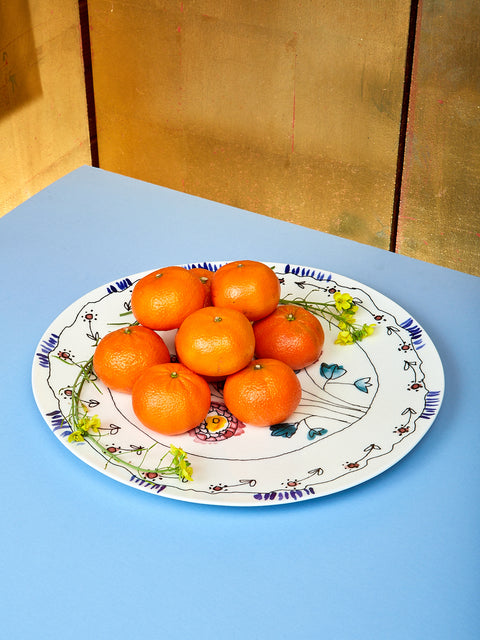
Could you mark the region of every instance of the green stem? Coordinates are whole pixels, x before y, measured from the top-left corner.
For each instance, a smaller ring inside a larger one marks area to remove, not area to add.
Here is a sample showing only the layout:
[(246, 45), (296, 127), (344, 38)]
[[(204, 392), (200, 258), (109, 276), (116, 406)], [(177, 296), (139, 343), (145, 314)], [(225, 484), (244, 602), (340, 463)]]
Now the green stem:
[[(352, 344), (363, 339), (372, 333), (374, 325), (360, 325), (355, 322), (355, 314), (356, 308), (350, 295), (350, 307), (340, 312), (334, 302), (324, 302), (307, 300), (307, 297), (303, 298), (298, 297), (289, 299), (285, 298), (280, 299), (279, 303), (285, 305), (291, 304), (299, 306), (312, 313), (324, 319), (328, 324), (330, 329), (333, 322), (341, 330), (335, 343), (344, 344)], [(343, 336), (346, 332), (347, 339)]]
[[(126, 461), (119, 456), (110, 452), (100, 442), (101, 434), (97, 437), (90, 433), (88, 429), (82, 421), (87, 418), (88, 410), (82, 403), (81, 396), (86, 383), (92, 383), (100, 391), (94, 382), (93, 357), (82, 363), (72, 363), (59, 358), (63, 362), (70, 365), (74, 364), (80, 368), (71, 388), (72, 393), (70, 410), (66, 419), (73, 433), (78, 432), (79, 440), (88, 439), (96, 445), (104, 455), (108, 457), (107, 464), (114, 461), (135, 471), (139, 474), (158, 473), (159, 475), (176, 476), (181, 480), (191, 480), (191, 466), (184, 452), (174, 447), (176, 455), (171, 450), (166, 452), (160, 459), (156, 469), (143, 469), (142, 466), (148, 453), (157, 443), (155, 443), (146, 449), (140, 465), (135, 465)], [(161, 468), (160, 465), (168, 454), (172, 455), (172, 462), (168, 465)], [(80, 408), (84, 410), (80, 416)]]
[[(97, 438), (91, 434), (88, 433), (84, 435), (90, 440), (94, 442), (104, 455), (108, 457), (106, 466), (112, 461), (116, 462), (133, 470), (139, 474), (157, 473), (160, 475), (177, 476), (181, 477), (177, 468), (171, 464), (164, 467), (160, 467), (160, 464), (169, 453), (169, 450), (161, 458), (157, 467), (153, 469), (151, 468), (143, 468), (142, 465), (147, 454), (152, 448), (159, 443), (154, 443), (152, 446), (145, 449), (145, 454), (140, 465), (135, 465), (126, 461), (116, 454), (109, 452), (107, 448), (100, 443), (99, 438)], [(130, 453), (130, 451), (126, 452), (123, 453)]]

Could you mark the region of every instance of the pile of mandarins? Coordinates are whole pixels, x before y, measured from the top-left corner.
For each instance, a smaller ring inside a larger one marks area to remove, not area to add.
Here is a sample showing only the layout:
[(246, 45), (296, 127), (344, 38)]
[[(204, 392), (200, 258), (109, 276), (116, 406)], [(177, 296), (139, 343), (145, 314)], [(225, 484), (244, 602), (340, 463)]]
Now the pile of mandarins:
[[(269, 426), (286, 420), (297, 408), (301, 397), (301, 387), (295, 372), (317, 360), (323, 348), (324, 331), (317, 317), (301, 307), (291, 304), (280, 304), (280, 283), (273, 270), (262, 262), (245, 260), (226, 263), (215, 272), (200, 268), (187, 269), (179, 266), (170, 266), (151, 272), (137, 282), (132, 293), (131, 304), (136, 323), (109, 333), (97, 344), (93, 360), (94, 371), (100, 380), (113, 390), (131, 394), (133, 411), (144, 426), (161, 433), (172, 435), (184, 433), (198, 425), (206, 418), (211, 402), (209, 382), (222, 381), (225, 404), (231, 413), (244, 423), (257, 426)], [(176, 329), (175, 340), (176, 362), (171, 362), (171, 355), (159, 332)]]

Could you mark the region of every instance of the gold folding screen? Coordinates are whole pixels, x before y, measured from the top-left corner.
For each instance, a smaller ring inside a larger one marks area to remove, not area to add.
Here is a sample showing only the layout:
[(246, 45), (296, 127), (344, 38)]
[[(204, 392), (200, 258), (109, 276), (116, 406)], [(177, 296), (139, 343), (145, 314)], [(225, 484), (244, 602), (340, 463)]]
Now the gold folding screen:
[[(480, 3), (469, 0), (309, 0), (48, 0), (7, 0), (0, 9), (0, 215), (76, 166), (91, 162), (83, 67), (79, 10), (88, 7), (92, 62), (99, 163), (102, 168), (352, 239), (480, 276)], [(410, 78), (407, 53), (413, 50), (407, 130), (405, 126), (404, 80)], [(409, 20), (418, 5), (414, 49), (408, 48)]]
[(404, 165), (400, 214), (396, 250), (400, 253), (480, 276), (480, 2), (472, 0), (424, 0), (419, 7), (413, 75), (410, 96), (409, 124)]
[(0, 0), (0, 216), (6, 213), (44, 187), (80, 165), (90, 163), (90, 148), (77, 0)]
[(410, 4), (403, 0), (324, 2), (209, 0), (119, 1), (89, 0), (96, 113), (100, 167), (384, 248), (389, 246)]

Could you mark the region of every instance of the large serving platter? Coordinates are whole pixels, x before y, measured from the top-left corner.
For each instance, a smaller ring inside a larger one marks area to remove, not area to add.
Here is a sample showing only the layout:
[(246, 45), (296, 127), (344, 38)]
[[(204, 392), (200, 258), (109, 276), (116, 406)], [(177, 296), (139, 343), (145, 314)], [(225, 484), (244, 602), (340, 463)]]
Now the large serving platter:
[[(67, 420), (71, 404), (71, 390), (80, 364), (91, 357), (98, 339), (129, 320), (131, 293), (136, 282), (149, 272), (126, 276), (91, 291), (73, 303), (52, 322), (40, 340), (34, 358), (32, 373), (33, 392), (39, 409), (49, 428), (72, 453), (96, 470), (122, 483), (153, 494), (190, 502), (230, 506), (260, 506), (284, 504), (320, 497), (350, 488), (371, 479), (394, 465), (416, 446), (431, 426), (440, 408), (444, 391), (443, 369), (437, 350), (424, 329), (409, 313), (384, 295), (348, 277), (311, 267), (266, 263), (275, 271), (281, 283), (282, 299), (300, 298), (331, 302), (336, 291), (350, 294), (358, 307), (358, 322), (376, 325), (374, 334), (361, 342), (347, 346), (335, 344), (338, 329), (325, 323), (325, 345), (319, 361), (296, 373), (302, 385), (302, 400), (297, 410), (284, 424), (260, 428), (239, 422), (225, 407), (220, 383), (211, 385), (212, 405), (206, 420), (192, 431), (180, 436), (163, 436), (142, 426), (133, 414), (130, 395), (113, 392), (98, 382), (84, 386), (81, 397), (90, 414), (99, 416), (101, 427), (97, 435), (79, 442), (68, 438), (73, 432)], [(193, 468), (193, 481), (188, 482), (158, 473), (159, 461), (167, 455), (171, 444), (184, 449)], [(161, 333), (174, 359), (174, 331)], [(184, 264), (216, 271), (223, 262)]]

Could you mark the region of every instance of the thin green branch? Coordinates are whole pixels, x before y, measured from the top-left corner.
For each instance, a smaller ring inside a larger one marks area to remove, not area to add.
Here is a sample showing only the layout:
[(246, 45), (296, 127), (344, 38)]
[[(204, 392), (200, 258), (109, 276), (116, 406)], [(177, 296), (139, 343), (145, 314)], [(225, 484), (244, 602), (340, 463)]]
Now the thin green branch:
[(335, 302), (322, 302), (309, 300), (309, 293), (304, 298), (298, 297), (280, 299), (280, 304), (293, 304), (301, 307), (322, 318), (328, 323), (330, 330), (333, 323), (338, 327), (339, 333), (334, 343), (344, 345), (353, 344), (364, 339), (372, 334), (374, 330), (375, 324), (365, 324), (361, 325), (356, 322), (355, 314), (358, 310), (358, 306), (354, 304), (353, 298), (348, 294), (337, 291), (333, 296)]
[[(66, 419), (72, 431), (68, 438), (69, 442), (81, 442), (87, 440), (95, 444), (108, 459), (107, 463), (114, 461), (135, 471), (140, 475), (146, 476), (150, 473), (156, 473), (160, 476), (176, 476), (183, 481), (193, 480), (192, 475), (193, 470), (185, 452), (172, 444), (167, 452), (161, 457), (157, 466), (153, 469), (146, 469), (142, 468), (146, 455), (157, 443), (146, 449), (140, 465), (135, 465), (126, 461), (114, 452), (110, 452), (100, 441), (101, 422), (97, 415), (89, 416), (87, 406), (81, 401), (81, 395), (86, 384), (91, 383), (100, 391), (95, 384), (96, 377), (93, 368), (93, 356), (83, 363), (72, 363), (61, 358), (59, 359), (68, 364), (76, 364), (80, 369), (71, 387), (71, 403), (69, 412)], [(162, 462), (169, 454), (172, 458), (171, 463), (161, 466)]]

